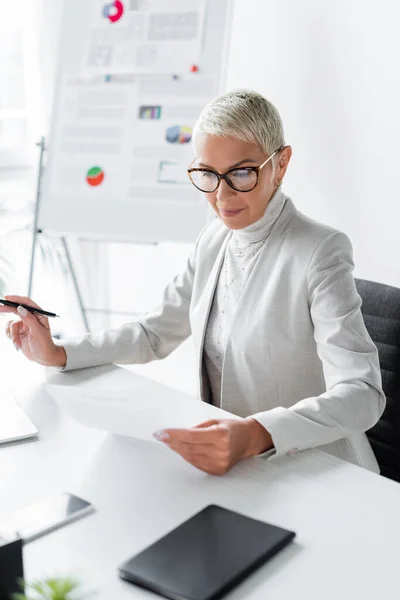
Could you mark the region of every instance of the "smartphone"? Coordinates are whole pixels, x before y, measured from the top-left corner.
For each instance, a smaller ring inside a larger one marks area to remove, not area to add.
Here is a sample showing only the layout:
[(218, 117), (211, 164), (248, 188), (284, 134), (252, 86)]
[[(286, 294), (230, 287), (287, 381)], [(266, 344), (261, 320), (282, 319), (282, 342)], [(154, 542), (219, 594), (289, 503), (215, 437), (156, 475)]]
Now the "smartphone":
[(39, 502), (23, 508), (0, 520), (0, 540), (12, 540), (19, 536), (22, 539), (23, 543), (27, 543), (74, 520), (78, 519), (94, 511), (93, 505), (87, 501), (71, 493), (66, 492), (53, 496), (49, 497)]

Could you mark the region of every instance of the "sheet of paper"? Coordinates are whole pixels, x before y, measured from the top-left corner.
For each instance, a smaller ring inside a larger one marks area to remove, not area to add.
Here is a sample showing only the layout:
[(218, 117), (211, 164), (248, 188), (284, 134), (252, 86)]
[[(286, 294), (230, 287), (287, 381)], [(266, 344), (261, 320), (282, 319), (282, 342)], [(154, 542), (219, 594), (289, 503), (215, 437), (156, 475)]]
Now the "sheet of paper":
[(55, 136), (59, 143), (50, 149), (51, 166), (47, 192), (53, 196), (74, 196), (96, 206), (111, 199), (129, 202), (146, 202), (180, 201), (186, 203), (202, 203), (201, 195), (191, 184), (187, 175), (187, 168), (193, 158), (193, 151), (191, 142), (193, 127), (203, 104), (209, 100), (215, 90), (216, 81), (212, 78), (200, 77), (194, 79), (182, 76), (177, 80), (168, 75), (146, 76), (127, 74), (66, 77), (62, 82)]
[(151, 391), (147, 392), (144, 387), (142, 393), (138, 390), (133, 393), (128, 391), (100, 390), (67, 386), (48, 384), (47, 388), (49, 393), (61, 409), (81, 423), (89, 427), (140, 439), (155, 441), (153, 434), (157, 431), (167, 428), (188, 428), (212, 418), (239, 418), (208, 404), (193, 399), (177, 392), (170, 391), (161, 397), (155, 397)]
[(129, 186), (129, 154), (131, 130), (126, 125), (133, 120), (137, 91), (137, 81), (133, 75), (114, 77), (112, 82), (102, 76), (84, 77), (65, 77), (61, 86), (58, 117), (55, 126), (57, 130), (53, 137), (59, 141), (56, 147), (50, 147), (50, 156), (52, 163), (49, 191), (51, 195), (72, 195), (96, 204), (114, 197), (127, 197)]
[(115, 0), (105, 4), (103, 0), (92, 0), (92, 27), (89, 33), (86, 55), (83, 66), (86, 73), (119, 73), (123, 72), (146, 73), (160, 73), (189, 72), (191, 65), (198, 63), (201, 52), (205, 17), (205, 0), (171, 0), (167, 2), (158, 0)]

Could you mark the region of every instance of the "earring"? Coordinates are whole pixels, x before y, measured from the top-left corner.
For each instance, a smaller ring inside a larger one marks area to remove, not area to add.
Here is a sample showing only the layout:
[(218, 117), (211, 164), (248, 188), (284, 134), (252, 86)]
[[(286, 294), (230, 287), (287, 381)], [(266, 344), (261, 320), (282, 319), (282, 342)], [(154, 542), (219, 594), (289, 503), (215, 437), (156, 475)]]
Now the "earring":
[(282, 184), (282, 180), (278, 179), (276, 182), (276, 187), (278, 187)]

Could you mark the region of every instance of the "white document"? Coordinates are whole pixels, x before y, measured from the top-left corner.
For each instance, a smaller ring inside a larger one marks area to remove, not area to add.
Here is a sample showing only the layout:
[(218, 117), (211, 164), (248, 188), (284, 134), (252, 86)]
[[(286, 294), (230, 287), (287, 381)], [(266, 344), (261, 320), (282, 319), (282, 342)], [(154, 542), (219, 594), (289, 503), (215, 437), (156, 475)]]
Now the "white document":
[(200, 193), (190, 184), (186, 170), (193, 158), (193, 150), (191, 142), (193, 127), (203, 103), (207, 102), (215, 91), (215, 79), (200, 76), (193, 79), (188, 76), (177, 79), (164, 75), (141, 76), (130, 74), (118, 74), (105, 76), (66, 76), (62, 82), (55, 136), (59, 143), (51, 148), (48, 172), (49, 176), (47, 193), (54, 197), (74, 197), (92, 206), (95, 213), (98, 204), (117, 200), (128, 202), (155, 202), (172, 201), (188, 203), (198, 203), (202, 201)]
[(125, 76), (119, 75), (110, 79), (102, 76), (88, 77), (66, 76), (62, 82), (59, 110), (55, 134), (58, 144), (51, 148), (51, 175), (49, 185), (49, 193), (54, 196), (75, 196), (93, 204), (94, 210), (98, 202), (106, 202), (113, 198), (127, 197), (129, 187), (130, 150), (132, 130), (129, 125), (134, 119), (134, 113), (136, 105), (137, 81), (133, 75)]
[(194, 125), (204, 104), (216, 93), (216, 82), (213, 78), (200, 76), (193, 78), (189, 76), (181, 76), (176, 79), (168, 75), (138, 76), (136, 119), (133, 123), (132, 144), (132, 160), (130, 173), (131, 177), (129, 195), (130, 200), (162, 201), (166, 199), (187, 203), (196, 203), (203, 201), (200, 194), (191, 184), (187, 175), (187, 168), (193, 159), (192, 134)]
[(215, 407), (180, 393), (165, 388), (166, 392), (162, 396), (156, 396), (150, 385), (149, 392), (143, 386), (143, 391), (137, 390), (128, 391), (100, 390), (92, 390), (85, 388), (48, 384), (47, 389), (60, 408), (81, 423), (89, 427), (140, 439), (155, 441), (153, 434), (160, 430), (168, 428), (190, 428), (212, 418), (240, 418)]
[(198, 63), (202, 47), (205, 13), (205, 0), (168, 0), (168, 2), (156, 0), (115, 0), (108, 4), (101, 0), (92, 0), (92, 27), (88, 37), (86, 56), (84, 60), (85, 73), (120, 73), (124, 72), (145, 73), (168, 73), (189, 72), (191, 65)]

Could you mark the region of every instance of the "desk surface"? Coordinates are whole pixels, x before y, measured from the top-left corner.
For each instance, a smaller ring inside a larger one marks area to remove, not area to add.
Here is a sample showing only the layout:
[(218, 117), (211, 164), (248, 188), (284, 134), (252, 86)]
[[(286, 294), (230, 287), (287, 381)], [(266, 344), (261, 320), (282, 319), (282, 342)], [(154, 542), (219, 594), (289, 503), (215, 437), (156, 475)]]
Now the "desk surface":
[[(193, 468), (160, 443), (140, 441), (89, 429), (73, 420), (54, 405), (43, 385), (30, 394), (18, 399), (39, 429), (40, 441), (15, 444), (0, 448), (0, 517), (46, 496), (65, 490), (79, 494), (93, 503), (97, 512), (29, 544), (24, 549), (25, 573), (28, 578), (53, 575), (76, 574), (91, 588), (98, 590), (97, 598), (108, 600), (150, 599), (156, 596), (120, 580), (117, 574), (117, 566), (208, 504), (214, 503), (298, 532), (296, 541), (227, 596), (228, 600), (287, 600), (294, 598), (313, 600), (376, 600), (383, 592), (386, 600), (399, 598), (398, 559), (400, 548), (400, 485), (315, 450), (271, 461), (256, 458), (242, 463), (222, 478), (209, 476)], [(118, 367), (105, 367), (70, 373), (51, 374), (51, 382), (65, 385), (102, 386), (126, 389), (137, 384), (138, 376)], [(163, 387), (149, 380), (143, 380), (143, 385), (154, 387), (155, 393), (162, 393)]]

